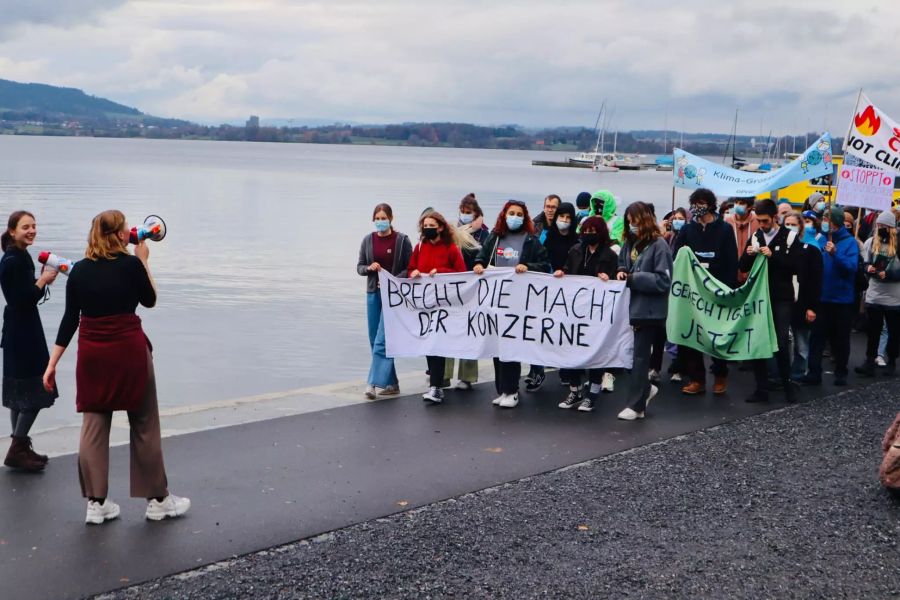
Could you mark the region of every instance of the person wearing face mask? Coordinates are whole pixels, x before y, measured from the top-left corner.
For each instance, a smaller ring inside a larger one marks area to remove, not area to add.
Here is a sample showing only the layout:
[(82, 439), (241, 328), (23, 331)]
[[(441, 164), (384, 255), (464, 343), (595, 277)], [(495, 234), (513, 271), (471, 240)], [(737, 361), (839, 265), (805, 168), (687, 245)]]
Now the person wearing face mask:
[(4, 461), (6, 467), (27, 472), (37, 472), (44, 469), (48, 461), (47, 456), (35, 453), (29, 434), (40, 410), (53, 405), (58, 393), (55, 387), (49, 391), (43, 387), (42, 376), (49, 360), (49, 354), (38, 307), (48, 288), (56, 280), (57, 270), (43, 268), (39, 277), (35, 277), (35, 265), (27, 249), (36, 240), (37, 228), (34, 216), (25, 210), (11, 213), (0, 243), (3, 253), (0, 263), (0, 285), (6, 304), (4, 308), (2, 336), (3, 360), (2, 405), (9, 410), (12, 429), (11, 444)]
[(645, 203), (637, 202), (628, 206), (624, 214), (628, 225), (625, 235), (625, 242), (619, 254), (617, 269), (617, 279), (626, 281), (631, 293), (629, 308), (630, 322), (634, 332), (634, 347), (628, 401), (630, 405), (618, 414), (618, 419), (631, 420), (644, 418), (648, 403), (658, 392), (658, 387), (651, 383), (649, 375), (651, 367), (651, 348), (665, 342), (665, 325), (673, 264), (672, 255), (667, 243), (663, 240), (649, 206)]
[[(472, 270), (474, 263), (482, 244), (486, 239), (490, 231), (484, 224), (483, 212), (476, 198), (474, 193), (469, 193), (460, 202), (458, 219), (454, 234), (456, 242), (462, 253), (466, 266), (466, 270)], [(471, 390), (474, 383), (478, 381), (478, 360), (458, 359), (458, 378), (455, 388), (459, 390)], [(450, 379), (456, 368), (457, 359), (447, 357), (444, 373), (445, 379), (442, 387), (450, 387)]]
[[(571, 247), (565, 264), (553, 273), (555, 277), (562, 277), (566, 275), (579, 275), (599, 278), (603, 281), (608, 281), (615, 277), (618, 260), (616, 254), (611, 248), (611, 241), (606, 223), (600, 216), (591, 216), (582, 221), (581, 226), (580, 242)], [(564, 369), (560, 377), (569, 383), (570, 393), (558, 406), (564, 409), (577, 407), (579, 411), (588, 412), (593, 411), (595, 403), (603, 387), (604, 379), (610, 380), (613, 376), (602, 368), (588, 369), (589, 390), (586, 396), (582, 396), (581, 385), (582, 369)]]
[[(816, 213), (816, 214), (821, 221), (828, 207), (827, 199), (821, 192), (815, 192), (808, 197), (808, 198), (805, 202), (803, 208), (803, 212), (811, 210)], [(823, 230), (826, 234), (828, 232)]]
[(399, 385), (393, 359), (386, 357), (385, 350), (384, 324), (377, 272), (384, 268), (394, 276), (405, 277), (412, 250), (412, 246), (408, 236), (392, 228), (393, 214), (391, 207), (385, 203), (376, 205), (373, 211), (373, 221), (375, 232), (368, 234), (363, 238), (360, 248), (357, 269), (359, 275), (367, 277), (367, 310), (368, 330), (372, 359), (365, 394), (368, 399), (375, 399), (378, 387), (382, 396), (394, 396), (399, 394)]
[[(748, 242), (756, 232), (759, 226), (756, 216), (753, 211), (753, 206), (755, 202), (755, 197), (739, 197), (734, 199), (734, 214), (730, 216), (725, 216), (725, 221), (733, 228), (735, 237), (737, 251), (740, 257), (746, 247)], [(739, 271), (737, 275), (737, 281), (739, 285), (745, 282), (749, 274)]]
[[(692, 220), (684, 226), (676, 239), (673, 252), (676, 257), (681, 247), (687, 246), (693, 251), (702, 265), (707, 268), (711, 275), (729, 287), (737, 287), (738, 259), (734, 231), (727, 223), (716, 215), (717, 198), (710, 189), (700, 188), (692, 192), (689, 201)], [(692, 348), (680, 345), (678, 350), (683, 372), (692, 380), (681, 389), (684, 394), (693, 395), (706, 393), (706, 373), (702, 353)], [(718, 395), (727, 392), (728, 361), (712, 357), (712, 371), (715, 378), (713, 392)]]
[(823, 262), (821, 251), (817, 242), (817, 219), (814, 211), (807, 211), (802, 219), (795, 212), (785, 218), (785, 228), (800, 234), (799, 263), (800, 267), (797, 276), (797, 299), (793, 309), (791, 320), (791, 330), (793, 341), (793, 351), (791, 369), (791, 381), (798, 381), (807, 371), (811, 328), (818, 315), (821, 294)]
[(779, 226), (783, 225), (784, 220), (786, 216), (793, 213), (794, 211), (790, 203), (787, 199), (782, 198), (778, 201), (777, 208), (777, 223)]
[[(549, 272), (550, 266), (546, 250), (534, 234), (534, 227), (525, 204), (517, 200), (507, 200), (499, 214), (495, 225), (476, 259), (473, 271), (480, 276), (487, 267), (513, 267), (516, 273), (523, 273), (527, 271)], [(495, 385), (499, 396), (493, 400), (493, 404), (505, 408), (515, 408), (519, 402), (518, 390), (521, 373), (521, 363), (502, 361), (494, 357)]]
[[(442, 215), (434, 210), (422, 215), (419, 221), (420, 241), (413, 250), (408, 265), (407, 270), (410, 278), (414, 279), (423, 275), (431, 277), (439, 273), (453, 273), (467, 271), (460, 248), (454, 243), (454, 230)], [(426, 356), (431, 384), (429, 389), (422, 398), (433, 403), (441, 403), (444, 399), (442, 388), (444, 384), (445, 357), (437, 356)]]
[(885, 325), (888, 331), (887, 345), (885, 350), (886, 360), (885, 375), (896, 375), (896, 360), (900, 352), (900, 258), (898, 258), (898, 236), (896, 219), (891, 211), (884, 211), (876, 218), (874, 235), (866, 241), (863, 254), (867, 276), (870, 280), (865, 296), (865, 306), (867, 318), (867, 336), (866, 361), (855, 369), (856, 373), (869, 377), (874, 376), (876, 371), (876, 360), (882, 330)]
[[(561, 269), (567, 260), (570, 249), (578, 240), (578, 236), (575, 232), (575, 209), (571, 203), (564, 202), (556, 209), (554, 218), (549, 227), (545, 228), (544, 232), (546, 236), (543, 242), (547, 252), (552, 272)], [(545, 368), (540, 365), (531, 365), (529, 373), (524, 380), (526, 384), (526, 391), (533, 392), (541, 388), (545, 380)]]
[(617, 204), (617, 199), (609, 190), (598, 190), (590, 197), (590, 209), (589, 216), (599, 216), (604, 219), (607, 225), (613, 245), (614, 251), (618, 251), (618, 246), (621, 242), (624, 229), (624, 222), (621, 218), (616, 216)]
[(590, 215), (590, 209), (591, 193), (583, 191), (577, 195), (575, 204), (576, 210), (576, 220), (575, 225), (577, 233), (581, 221)]
[(675, 240), (688, 219), (687, 212), (684, 208), (679, 207), (667, 215), (662, 222), (663, 232), (663, 236), (671, 251), (674, 246)]
[(855, 281), (859, 258), (859, 250), (854, 237), (843, 227), (843, 209), (835, 206), (826, 216), (822, 223), (823, 233), (828, 223), (828, 234), (818, 239), (823, 253), (823, 275), (820, 311), (813, 325), (810, 342), (808, 373), (799, 381), (806, 385), (820, 385), (822, 377), (822, 361), (826, 338), (830, 343), (835, 369), (834, 385), (847, 386), (847, 366), (850, 349), (850, 335), (854, 309)]
[[(796, 394), (790, 383), (790, 357), (789, 332), (795, 299), (794, 278), (800, 270), (799, 258), (802, 242), (798, 231), (779, 226), (777, 222), (777, 208), (771, 199), (756, 201), (755, 208), (759, 229), (749, 240), (739, 263), (740, 270), (746, 273), (750, 271), (758, 255), (764, 256), (768, 263), (769, 298), (778, 346), (775, 356), (780, 380), (787, 402), (796, 402)], [(757, 389), (747, 398), (746, 402), (768, 402), (769, 392), (767, 359), (752, 360)]]

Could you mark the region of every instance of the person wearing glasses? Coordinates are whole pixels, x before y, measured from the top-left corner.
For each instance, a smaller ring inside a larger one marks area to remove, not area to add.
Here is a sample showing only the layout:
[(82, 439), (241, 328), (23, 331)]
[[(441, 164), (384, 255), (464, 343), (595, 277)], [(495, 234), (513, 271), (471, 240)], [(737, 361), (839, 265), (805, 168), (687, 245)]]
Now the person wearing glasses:
[[(549, 272), (550, 268), (547, 251), (534, 234), (534, 226), (525, 203), (517, 200), (509, 200), (504, 204), (490, 235), (485, 241), (473, 267), (474, 274), (482, 275), (487, 267), (513, 267), (516, 273), (523, 273), (527, 271)], [(521, 363), (502, 361), (494, 357), (495, 385), (498, 396), (493, 400), (493, 404), (505, 408), (515, 408), (519, 402), (518, 390), (521, 373)]]

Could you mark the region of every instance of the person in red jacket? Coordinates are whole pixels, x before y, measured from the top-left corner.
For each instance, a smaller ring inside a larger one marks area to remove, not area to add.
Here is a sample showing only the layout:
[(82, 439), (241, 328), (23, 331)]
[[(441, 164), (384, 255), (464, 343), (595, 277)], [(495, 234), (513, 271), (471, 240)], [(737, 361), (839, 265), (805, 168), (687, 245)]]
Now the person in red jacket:
[[(430, 211), (423, 214), (419, 222), (421, 240), (413, 250), (408, 267), (409, 278), (416, 278), (423, 275), (432, 276), (439, 273), (452, 273), (463, 272), (467, 270), (461, 251), (454, 241), (454, 232), (452, 227), (440, 213)], [(441, 388), (443, 384), (445, 371), (445, 357), (427, 356), (430, 385), (429, 391), (423, 395), (423, 399), (435, 403), (440, 403), (443, 399), (443, 392)]]

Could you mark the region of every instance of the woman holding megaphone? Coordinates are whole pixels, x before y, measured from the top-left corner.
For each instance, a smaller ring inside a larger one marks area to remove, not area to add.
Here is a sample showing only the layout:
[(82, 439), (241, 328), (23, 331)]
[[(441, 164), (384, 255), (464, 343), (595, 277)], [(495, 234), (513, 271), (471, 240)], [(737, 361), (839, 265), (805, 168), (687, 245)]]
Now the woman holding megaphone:
[(3, 314), (3, 331), (1, 344), (3, 348), (3, 371), (2, 404), (11, 411), (12, 441), (4, 462), (7, 467), (30, 472), (40, 471), (47, 465), (47, 457), (34, 452), (29, 434), (40, 410), (52, 406), (58, 394), (54, 385), (45, 390), (40, 380), (49, 359), (46, 341), (38, 310), (38, 304), (56, 277), (58, 271), (43, 268), (39, 277), (35, 279), (35, 265), (27, 249), (35, 240), (37, 227), (34, 216), (26, 211), (16, 211), (10, 215), (7, 228), (0, 241), (3, 253), (0, 263), (0, 283), (6, 304)]
[(183, 515), (190, 506), (190, 499), (169, 495), (161, 445), (160, 424), (151, 346), (141, 327), (141, 319), (134, 313), (138, 304), (151, 308), (157, 303), (156, 287), (149, 270), (149, 246), (138, 238), (133, 257), (127, 250), (130, 234), (124, 215), (118, 210), (108, 210), (93, 218), (84, 260), (78, 261), (70, 272), (66, 290), (66, 308), (44, 378), (44, 388), (51, 389), (55, 384), (56, 366), (75, 333), (79, 329), (76, 369), (76, 407), (83, 415), (78, 464), (82, 493), (88, 500), (86, 522), (99, 524), (119, 516), (119, 506), (108, 499), (109, 435), (114, 411), (127, 411), (131, 433), (131, 496), (147, 499), (146, 519), (156, 520)]

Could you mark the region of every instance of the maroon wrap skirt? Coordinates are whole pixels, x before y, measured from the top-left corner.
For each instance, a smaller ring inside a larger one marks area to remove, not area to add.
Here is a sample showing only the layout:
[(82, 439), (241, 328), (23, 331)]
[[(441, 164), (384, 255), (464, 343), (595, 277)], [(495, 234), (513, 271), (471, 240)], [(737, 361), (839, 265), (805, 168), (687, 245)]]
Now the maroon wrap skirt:
[(142, 404), (149, 376), (147, 353), (152, 348), (142, 329), (140, 318), (133, 313), (94, 318), (82, 316), (80, 320), (76, 372), (76, 406), (78, 412), (136, 411)]

